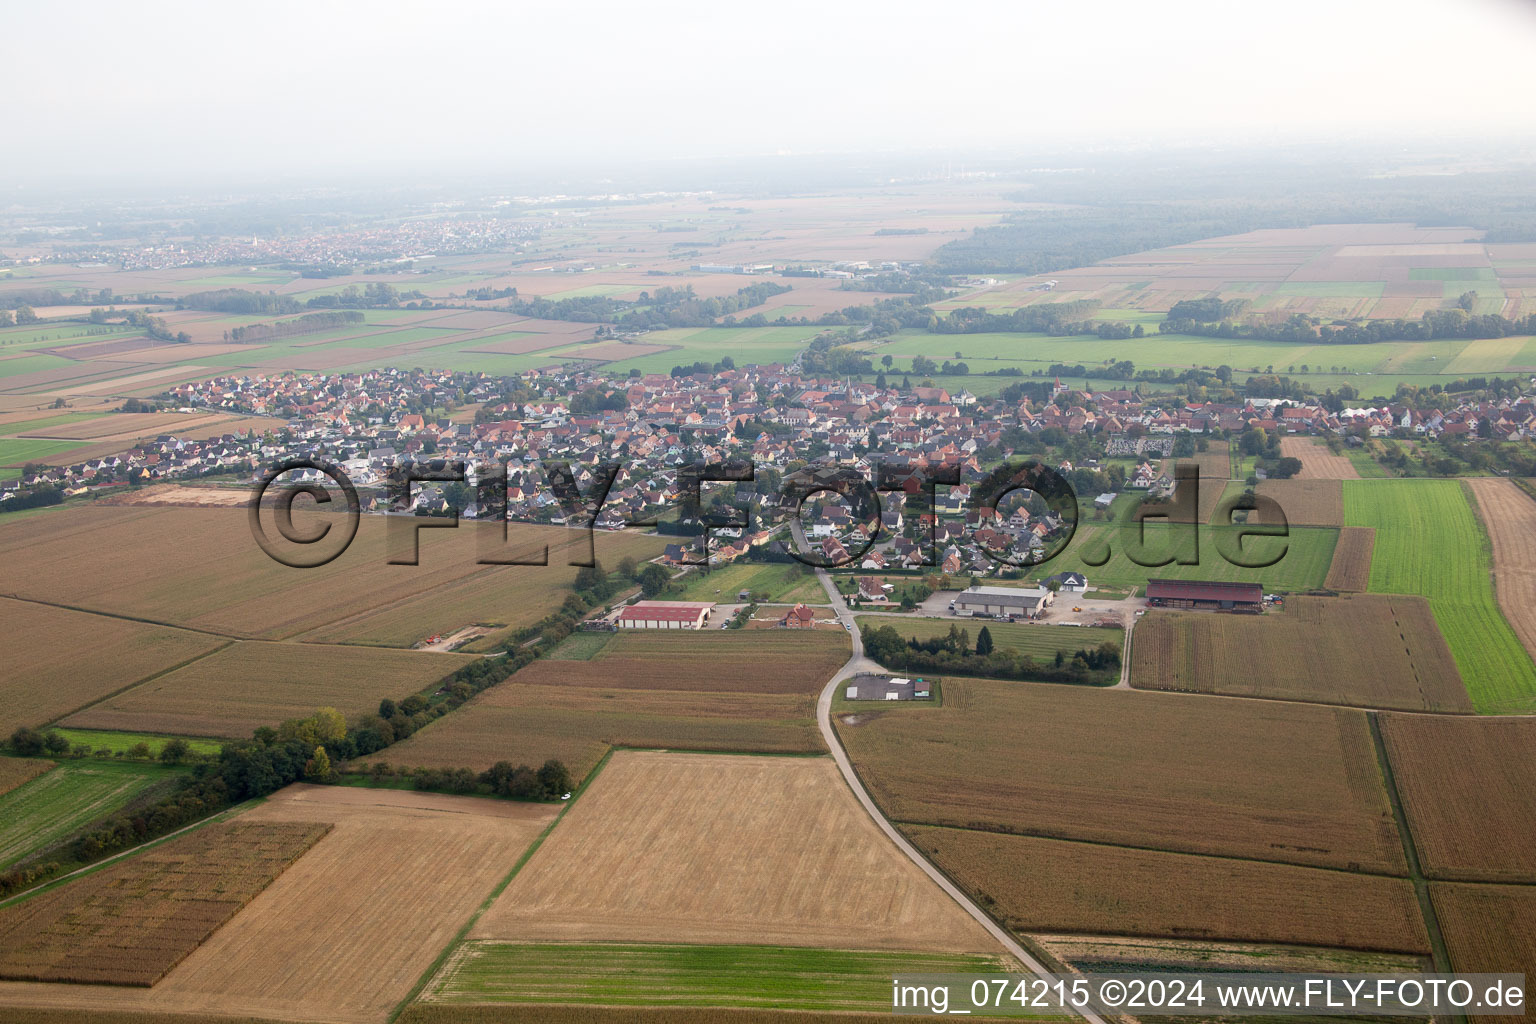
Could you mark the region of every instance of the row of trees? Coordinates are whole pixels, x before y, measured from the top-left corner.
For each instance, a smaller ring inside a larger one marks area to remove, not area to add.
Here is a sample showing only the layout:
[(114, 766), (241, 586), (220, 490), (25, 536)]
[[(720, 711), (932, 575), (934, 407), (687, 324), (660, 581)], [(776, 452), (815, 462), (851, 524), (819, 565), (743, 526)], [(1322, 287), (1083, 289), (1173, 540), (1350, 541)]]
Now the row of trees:
[(355, 310), (314, 313), (304, 315), (292, 320), (279, 321), (268, 324), (254, 324), (237, 327), (224, 332), (224, 340), (231, 342), (246, 342), (267, 341), (315, 333), (362, 322), (365, 314)]
[(1460, 307), (1451, 309), (1428, 311), (1418, 320), (1396, 319), (1375, 319), (1325, 322), (1316, 317), (1298, 313), (1278, 324), (1240, 322), (1229, 319), (1211, 322), (1170, 314), (1160, 325), (1160, 332), (1234, 339), (1248, 339), (1315, 344), (1367, 344), (1381, 342), (1500, 338), (1536, 334), (1536, 314), (1510, 319), (1498, 314), (1475, 315)]

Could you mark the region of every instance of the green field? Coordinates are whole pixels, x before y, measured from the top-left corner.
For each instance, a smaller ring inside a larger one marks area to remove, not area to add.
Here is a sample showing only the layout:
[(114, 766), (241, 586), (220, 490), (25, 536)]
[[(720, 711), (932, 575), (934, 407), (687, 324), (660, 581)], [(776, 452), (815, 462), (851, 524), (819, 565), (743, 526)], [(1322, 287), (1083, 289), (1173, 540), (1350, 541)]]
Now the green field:
[(700, 1006), (822, 1011), (882, 1011), (890, 1007), (892, 978), (921, 973), (989, 973), (1005, 968), (1001, 958), (976, 954), (874, 952), (759, 946), (589, 944), (585, 943), (533, 944), (476, 941), (459, 948), (421, 996), (425, 1003), (549, 1003), (624, 1006)]
[[(1242, 528), (1205, 525), (1194, 527), (1146, 523), (1146, 551), (1139, 556), (1145, 562), (1190, 548), (1187, 539), (1192, 530), (1198, 531), (1198, 564), (1182, 565), (1175, 562), (1160, 566), (1142, 566), (1131, 560), (1120, 525), (1089, 525), (1081, 527), (1065, 552), (1040, 567), (1043, 572), (1079, 571), (1088, 576), (1095, 587), (1143, 587), (1149, 579), (1181, 579), (1230, 582), (1259, 582), (1268, 590), (1297, 591), (1320, 587), (1327, 575), (1339, 531), (1331, 528), (1291, 527), (1287, 538), (1251, 537), (1243, 542), (1244, 560), (1258, 560), (1259, 556), (1271, 557), (1283, 549), (1284, 553), (1272, 566), (1251, 569), (1234, 565), (1220, 555), (1215, 544), (1220, 536), (1230, 545)], [(1099, 566), (1091, 563), (1102, 558), (1106, 540), (1111, 545), (1108, 560)], [(1134, 528), (1126, 532), (1134, 537)]]
[(1344, 481), (1345, 525), (1375, 527), (1376, 535), (1370, 578), (1370, 591), (1426, 596), (1476, 708), (1483, 713), (1528, 713), (1536, 709), (1536, 668), (1498, 608), (1491, 581), (1492, 561), (1490, 544), (1458, 480), (1413, 480)]
[[(158, 757), (166, 742), (176, 737), (157, 734), (63, 728), (50, 729), (59, 733), (73, 745), (87, 744), (93, 752), (104, 748), (109, 749), (114, 753), (127, 751), (140, 743), (148, 744), (152, 756)], [(194, 754), (216, 756), (224, 744), (220, 741), (193, 737), (178, 737), (185, 740)]]
[(10, 359), (0, 360), (0, 379), (80, 365), (70, 360), (48, 354), (32, 354)]
[(51, 456), (78, 448), (88, 442), (76, 441), (57, 441), (37, 439), (0, 439), (0, 465), (19, 466), (29, 462), (38, 462), (45, 461)]
[(739, 592), (743, 590), (766, 594), (768, 603), (827, 603), (827, 593), (811, 572), (797, 563), (755, 563), (737, 562), (721, 568), (715, 568), (706, 573), (695, 569), (682, 579), (684, 586), (681, 594), (667, 595), (668, 599), (687, 601), (710, 601), (736, 604)]
[(71, 412), (48, 416), (41, 418), (5, 424), (0, 424), (0, 434), (12, 436), (41, 430), (79, 420), (99, 418), (100, 413), (75, 413)]
[(585, 661), (590, 660), (604, 649), (617, 634), (608, 632), (590, 632), (584, 631), (571, 634), (546, 656), (547, 660), (562, 661)]
[(53, 770), (0, 797), (0, 868), (5, 868), (64, 839), (94, 821), (112, 813), (148, 787), (175, 774), (176, 770), (148, 764), (126, 764), (91, 761), (65, 761)]
[(790, 362), (809, 340), (823, 329), (812, 326), (799, 327), (725, 328), (690, 328), (650, 332), (641, 339), (645, 344), (677, 346), (670, 351), (616, 361), (605, 366), (604, 371), (626, 373), (633, 368), (645, 373), (668, 373), (672, 367), (702, 361), (714, 363), (729, 355), (738, 365)]
[(1453, 365), (1470, 346), (1478, 373), (1522, 373), (1536, 366), (1536, 340), (1528, 338), (1492, 339), (1496, 344), (1451, 340), (1428, 342), (1386, 342), (1346, 346), (1216, 338), (1151, 332), (1141, 339), (1104, 340), (1092, 335), (1065, 337), (1019, 333), (988, 333), (949, 335), (904, 331), (884, 340), (857, 344), (880, 369), (881, 356), (892, 355), (894, 373), (909, 373), (913, 356), (922, 355), (941, 363), (959, 356), (969, 367), (970, 377), (945, 378), (946, 388), (961, 382), (975, 394), (992, 393), (1016, 378), (982, 376), (985, 372), (1012, 366), (1027, 374), (1046, 371), (1051, 364), (1082, 365), (1090, 370), (1112, 361), (1129, 360), (1139, 368), (1231, 367), (1238, 382), (1254, 372), (1293, 375), (1318, 388), (1348, 383), (1367, 396), (1379, 391), (1390, 394), (1398, 380), (1426, 384), (1463, 373), (1464, 364)]
[[(1070, 653), (1086, 647), (1095, 647), (1104, 642), (1113, 642), (1123, 646), (1124, 630), (1118, 630), (1032, 623), (1009, 623), (976, 619), (897, 618), (892, 616), (858, 616), (855, 621), (859, 629), (892, 626), (905, 638), (914, 636), (920, 640), (946, 635), (951, 625), (967, 630), (973, 646), (980, 629), (985, 625), (998, 649), (1013, 648), (1036, 659), (1053, 657), (1058, 651)], [(1056, 599), (1070, 606), (1070, 595), (1062, 595)]]

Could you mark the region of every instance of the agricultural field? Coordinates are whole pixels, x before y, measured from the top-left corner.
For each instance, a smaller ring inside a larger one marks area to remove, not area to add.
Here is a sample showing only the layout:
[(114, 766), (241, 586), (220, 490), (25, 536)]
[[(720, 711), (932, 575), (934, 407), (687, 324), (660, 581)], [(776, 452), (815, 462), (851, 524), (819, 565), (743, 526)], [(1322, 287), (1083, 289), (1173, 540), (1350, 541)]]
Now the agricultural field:
[(829, 758), (717, 755), (617, 750), (561, 822), (472, 928), (469, 937), (476, 940), (678, 942), (996, 953), (996, 941), (886, 839), (846, 787)]
[(687, 601), (707, 601), (734, 603), (742, 590), (765, 594), (768, 603), (825, 603), (827, 599), (825, 591), (811, 570), (798, 564), (752, 563), (738, 561), (722, 568), (713, 569), (706, 573), (695, 570), (683, 578), (684, 589), (680, 595), (667, 595), (668, 599)]
[(1469, 713), (1473, 710), (1452, 656), (1438, 630), (1427, 601), (1417, 597), (1370, 595), (1334, 598), (1299, 596), (1288, 598), (1283, 609), (1255, 617), (1154, 609), (1137, 624), (1130, 685), (1141, 689), (1256, 697), (1365, 707)]
[(8, 628), (0, 633), (0, 660), (7, 668), (0, 686), (0, 732), (7, 736), (18, 726), (36, 727), (60, 718), (151, 676), (159, 674), (211, 652), (228, 641), (205, 634), (86, 613), (25, 601), (0, 598), (0, 612)]
[(348, 1024), (378, 1024), (399, 1004), (517, 862), (525, 849), (555, 818), (559, 809), (550, 805), (408, 792), (294, 785), (231, 820), (262, 831), (277, 827), (331, 826), (323, 838), (151, 989), (15, 982), (0, 985), (0, 1006), (196, 1014), (214, 1013)]
[[(1298, 478), (1286, 480), (1265, 480), (1258, 483), (1255, 490), (1259, 496), (1273, 499), (1278, 503), (1287, 521), (1298, 526), (1316, 526), (1339, 527), (1343, 525), (1342, 486), (1340, 480), (1328, 479)], [(1260, 513), (1251, 513), (1250, 520), (1256, 522), (1266, 521)]]
[[(1235, 550), (1242, 526), (1180, 525), (1150, 522), (1141, 524), (1082, 525), (1067, 550), (1047, 564), (1051, 572), (1078, 571), (1088, 576), (1095, 586), (1140, 588), (1150, 579), (1166, 578), (1231, 582), (1261, 582), (1267, 591), (1302, 591), (1320, 587), (1327, 574), (1339, 531), (1330, 529), (1293, 527), (1287, 537), (1251, 537), (1241, 542), (1243, 561), (1276, 561), (1265, 568), (1244, 568), (1227, 560), (1217, 547), (1218, 541)], [(1138, 527), (1145, 532), (1144, 548), (1136, 555), (1144, 561), (1170, 560), (1163, 566), (1146, 566), (1133, 561), (1127, 548), (1128, 539), (1135, 541)], [(1198, 559), (1198, 564), (1178, 564), (1179, 557)]]
[(913, 843), (1015, 934), (1045, 931), (1301, 944), (1313, 946), (1428, 953), (1428, 939), (1409, 880), (1238, 859), (1200, 856), (962, 829), (909, 824), (901, 826)]
[(423, 1006), (487, 1003), (550, 1003), (584, 1005), (672, 1007), (730, 1007), (812, 1011), (879, 1011), (889, 1007), (891, 978), (920, 973), (987, 973), (1018, 968), (1005, 956), (788, 948), (771, 945), (713, 945), (472, 942), (458, 949), (421, 995)]
[(216, 823), (199, 829), (0, 910), (0, 979), (152, 986), (239, 911), (329, 830), (324, 824), (270, 824)]
[(1510, 480), (1496, 477), (1466, 479), (1481, 521), (1489, 536), (1492, 548), (1494, 587), (1499, 607), (1528, 653), (1536, 658), (1536, 502)]
[[(565, 543), (585, 539), (581, 531), (529, 526), (513, 529), (511, 545), (549, 545), (548, 566), (477, 565), (483, 533), (500, 539), (493, 524), (464, 523), (457, 529), (421, 530), (419, 566), (388, 565), (397, 543), (409, 544), (409, 535), (391, 538), (391, 526), (403, 530), (409, 525), (377, 516), (362, 516), (354, 543), (338, 559), (318, 569), (296, 570), (273, 561), (255, 544), (243, 508), (117, 507), (95, 505), (69, 508), (0, 524), (0, 589), (17, 597), (175, 625), (241, 639), (289, 639), (408, 646), (431, 634), (482, 622), (518, 627), (536, 622), (564, 599), (577, 570), (567, 565)], [(595, 534), (597, 556), (612, 566), (626, 553), (648, 558), (661, 550), (660, 540), (627, 532)]]
[(848, 657), (848, 639), (840, 632), (817, 633), (754, 631), (627, 632), (616, 635), (600, 650), (580, 650), (587, 658), (540, 660), (386, 751), (391, 763), (413, 766), (487, 768), (498, 760), (536, 764), (550, 758), (562, 759), (577, 779), (583, 778), (612, 746), (776, 753), (818, 753), (826, 750), (814, 722), (814, 703), (819, 690)]
[(1069, 659), (1077, 650), (1110, 642), (1124, 647), (1124, 629), (1090, 628), (1032, 623), (1011, 623), (976, 620), (969, 622), (965, 620), (882, 616), (858, 616), (855, 621), (860, 629), (890, 626), (899, 631), (903, 638), (915, 637), (920, 640), (947, 635), (950, 627), (955, 624), (968, 633), (973, 649), (976, 635), (983, 626), (988, 629), (996, 649), (1012, 649), (1036, 659), (1052, 659), (1057, 652), (1064, 652)]
[[(1433, 883), (1428, 887), (1445, 938), (1453, 969), (1460, 972), (1524, 973), (1528, 983), (1536, 974), (1536, 888), (1522, 886)], [(1481, 1021), (1515, 1024), (1528, 1020), (1528, 1009), (1522, 1014), (1480, 1017)]]
[(873, 712), (838, 718), (839, 735), (871, 794), (890, 818), (903, 823), (936, 825), (1388, 874), (1407, 871), (1365, 713), (1350, 709), (1286, 703), (1215, 700), (1204, 696), (1030, 685), (946, 676), (943, 706), (915, 714)]
[(9, 757), (0, 758), (0, 796), (7, 794), (55, 767), (54, 762), (46, 760)]
[(465, 655), (349, 647), (238, 641), (198, 660), (93, 705), (67, 718), (63, 724), (72, 728), (247, 739), (255, 728), (310, 714), (319, 706), (335, 707), (349, 718), (374, 711), (382, 698), (402, 699), (427, 688), (474, 659)]
[(1527, 839), (1536, 832), (1536, 719), (1474, 719), (1388, 714), (1381, 718), (1381, 731), (1405, 813), (1426, 877), (1448, 881), (1536, 882), (1536, 848)]
[(1372, 528), (1346, 526), (1340, 530), (1339, 537), (1324, 585), (1329, 590), (1349, 592), (1362, 592), (1369, 589), (1371, 569), (1376, 532)]
[(1093, 935), (1033, 935), (1029, 938), (1054, 959), (1079, 971), (1111, 973), (1139, 971), (1266, 971), (1304, 973), (1420, 973), (1431, 969), (1431, 959), (1421, 955), (1313, 946), (1242, 943), (1237, 942)]
[(1491, 581), (1492, 562), (1489, 542), (1470, 506), (1462, 483), (1455, 480), (1379, 480), (1346, 482), (1344, 490), (1346, 524), (1376, 528), (1369, 589), (1377, 593), (1419, 594), (1428, 598), (1437, 621), (1455, 659), (1476, 710), (1486, 713), (1510, 713), (1536, 710), (1536, 666), (1498, 609)]
[(1287, 436), (1281, 439), (1281, 456), (1301, 460), (1302, 467), (1294, 479), (1300, 480), (1355, 480), (1359, 475), (1352, 461), (1344, 455), (1335, 455), (1323, 444), (1312, 438)]
[(77, 831), (99, 818), (106, 817), (158, 784), (170, 782), (178, 772), (158, 765), (70, 760), (0, 795), (0, 869), (9, 867), (72, 836)]
[(192, 754), (208, 757), (217, 756), (224, 744), (219, 741), (193, 737), (176, 737), (147, 733), (59, 728), (51, 730), (59, 733), (74, 746), (87, 746), (94, 752), (108, 750), (114, 755), (127, 752), (142, 744), (148, 749), (150, 758), (158, 758), (166, 743), (178, 738), (186, 743)]

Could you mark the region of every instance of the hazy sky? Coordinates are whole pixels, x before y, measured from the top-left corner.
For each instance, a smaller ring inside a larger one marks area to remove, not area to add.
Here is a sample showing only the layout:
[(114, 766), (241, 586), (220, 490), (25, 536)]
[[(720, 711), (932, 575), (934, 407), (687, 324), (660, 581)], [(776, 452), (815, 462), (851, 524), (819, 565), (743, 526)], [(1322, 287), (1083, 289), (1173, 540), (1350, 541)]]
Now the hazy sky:
[(1076, 0), (937, 3), (785, 2), (414, 3), (232, 2), (36, 3), (3, 0), (6, 52), (0, 63), (8, 137), (0, 178), (35, 181), (57, 175), (154, 177), (312, 169), (539, 166), (627, 156), (639, 159), (1096, 142), (1308, 139), (1445, 132), (1530, 137), (1536, 124), (1536, 1), (1520, 0)]

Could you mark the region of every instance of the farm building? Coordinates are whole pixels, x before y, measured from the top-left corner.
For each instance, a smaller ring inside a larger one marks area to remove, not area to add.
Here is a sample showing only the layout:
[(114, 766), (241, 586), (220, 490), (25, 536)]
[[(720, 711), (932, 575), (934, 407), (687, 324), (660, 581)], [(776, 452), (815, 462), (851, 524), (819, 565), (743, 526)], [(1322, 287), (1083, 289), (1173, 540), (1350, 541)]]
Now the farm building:
[(903, 678), (861, 674), (850, 678), (845, 690), (845, 699), (853, 700), (932, 700), (931, 681), (920, 678)]
[(707, 623), (714, 607), (714, 603), (701, 603), (658, 601), (642, 601), (624, 609), (616, 621), (619, 628), (645, 629), (700, 629)]
[(1257, 613), (1263, 610), (1263, 591), (1260, 583), (1227, 583), (1177, 580), (1149, 580), (1146, 592), (1149, 605), (1157, 607), (1196, 609), (1226, 610)]
[(1054, 600), (1054, 594), (1046, 588), (1020, 588), (976, 586), (961, 592), (954, 601), (954, 609), (957, 614), (1015, 615), (1038, 619)]

